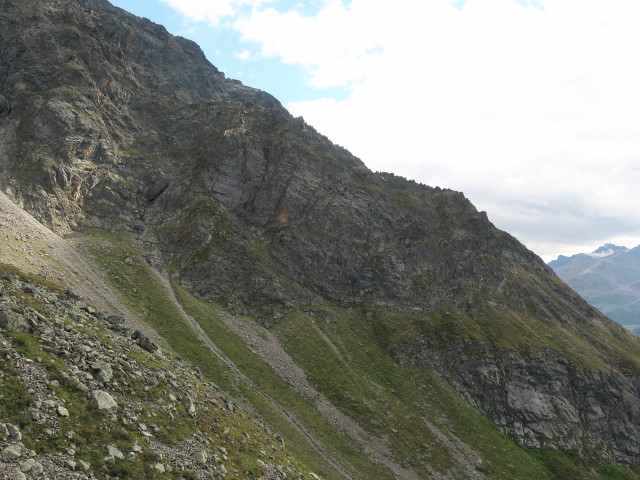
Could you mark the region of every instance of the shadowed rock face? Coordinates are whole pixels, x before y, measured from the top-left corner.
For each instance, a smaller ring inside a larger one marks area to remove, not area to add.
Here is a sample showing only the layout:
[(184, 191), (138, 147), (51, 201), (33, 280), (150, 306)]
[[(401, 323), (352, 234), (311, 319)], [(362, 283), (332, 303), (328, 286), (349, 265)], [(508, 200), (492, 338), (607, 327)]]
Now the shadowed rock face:
[(422, 185), (388, 174), (370, 172), (358, 159), (288, 113), (272, 96), (228, 79), (206, 60), (195, 43), (169, 35), (163, 27), (129, 15), (101, 0), (32, 2), (12, 0), (1, 3), (0, 16), (0, 187), (28, 211), (59, 233), (92, 228), (136, 232), (151, 263), (162, 269), (172, 268), (178, 281), (192, 293), (262, 315), (259, 320), (267, 325), (275, 321), (271, 309), (300, 305), (368, 306), (393, 311), (436, 313), (451, 308), (458, 320), (443, 320), (443, 329), (453, 333), (437, 343), (429, 333), (389, 345), (400, 365), (431, 366), (471, 402), (523, 445), (572, 451), (588, 458), (630, 463), (639, 461), (638, 402), (638, 341), (590, 307), (562, 283), (542, 261), (507, 234), (498, 230), (459, 192)]

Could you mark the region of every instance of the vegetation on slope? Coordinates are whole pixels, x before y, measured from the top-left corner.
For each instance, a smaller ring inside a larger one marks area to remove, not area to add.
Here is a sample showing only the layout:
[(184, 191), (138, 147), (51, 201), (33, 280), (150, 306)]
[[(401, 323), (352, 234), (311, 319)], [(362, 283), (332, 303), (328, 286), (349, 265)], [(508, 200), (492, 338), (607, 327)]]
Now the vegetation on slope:
[[(450, 306), (430, 315), (402, 313), (370, 308), (301, 307), (283, 310), (281, 319), (271, 329), (288, 353), (305, 372), (310, 383), (337, 407), (375, 438), (384, 438), (397, 462), (427, 479), (434, 471), (464, 478), (469, 464), (491, 479), (530, 478), (613, 478), (636, 478), (628, 468), (585, 464), (575, 457), (546, 449), (526, 449), (519, 447), (486, 417), (468, 404), (445, 382), (427, 367), (401, 367), (390, 353), (391, 347), (425, 335), (447, 342), (462, 338), (492, 340), (497, 338), (482, 337), (482, 331), (503, 336), (504, 347), (516, 349), (532, 342), (532, 334), (543, 347), (557, 348), (557, 330), (541, 331), (534, 334), (517, 319), (506, 315), (492, 317), (493, 329), (477, 324), (454, 307)], [(221, 319), (224, 308), (217, 304), (196, 299), (179, 286), (174, 286), (182, 307), (195, 318), (209, 337), (239, 371), (233, 371), (210, 350), (187, 324), (177, 305), (170, 300), (165, 287), (146, 264), (130, 234), (94, 232), (89, 239), (95, 257), (109, 275), (110, 281), (138, 314), (156, 328), (172, 348), (201, 368), (204, 375), (235, 396), (242, 397), (249, 407), (268, 421), (297, 455), (307, 463), (325, 466), (317, 469), (328, 478), (341, 477), (318, 452), (319, 446), (354, 478), (383, 478), (388, 475), (359, 452), (355, 441), (335, 430), (317, 413), (312, 400), (297, 392), (268, 366)], [(314, 440), (310, 442), (290, 421), (293, 417)], [(583, 359), (588, 349), (584, 345), (584, 352), (575, 354), (575, 359)], [(254, 323), (254, 328), (261, 329), (254, 319), (247, 317), (242, 321)]]

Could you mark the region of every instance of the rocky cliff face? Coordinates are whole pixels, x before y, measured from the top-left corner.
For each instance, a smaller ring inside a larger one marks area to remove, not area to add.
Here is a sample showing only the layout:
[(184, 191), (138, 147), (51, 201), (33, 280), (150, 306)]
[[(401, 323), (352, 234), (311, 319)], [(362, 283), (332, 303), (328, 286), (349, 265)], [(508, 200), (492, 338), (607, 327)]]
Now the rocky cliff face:
[[(583, 467), (548, 451), (571, 452), (583, 461), (637, 465), (640, 458), (637, 375), (640, 370), (640, 341), (587, 305), (516, 239), (498, 229), (459, 192), (422, 185), (389, 174), (373, 173), (347, 151), (336, 146), (299, 118), (293, 118), (272, 96), (225, 78), (192, 42), (169, 35), (164, 28), (132, 16), (102, 0), (6, 0), (0, 9), (0, 186), (22, 212), (41, 220), (38, 232), (49, 229), (67, 237), (56, 239), (94, 266), (86, 273), (66, 259), (64, 267), (74, 274), (59, 281), (79, 284), (110, 308), (151, 329), (211, 378), (217, 375), (258, 414), (283, 423), (283, 429), (303, 447), (295, 453), (322, 467), (329, 478), (554, 478), (569, 471), (583, 478), (599, 478), (600, 467)], [(16, 263), (15, 251), (30, 257), (21, 268), (53, 267), (46, 255), (48, 242), (32, 232), (19, 237), (31, 247), (0, 248), (3, 263)], [(114, 290), (107, 299), (91, 288), (83, 279), (97, 276)], [(486, 425), (488, 417), (513, 439), (507, 441)], [(1, 218), (3, 233), (12, 242), (15, 226)], [(231, 313), (250, 316), (221, 323)], [(267, 350), (259, 339), (280, 345)], [(27, 334), (39, 336), (46, 323)], [(302, 372), (281, 367), (295, 363)], [(16, 348), (8, 336), (6, 349)]]
[(434, 340), (424, 338), (418, 348), (407, 349), (405, 345), (395, 349), (395, 356), (401, 364), (423, 367), (427, 364), (453, 383), (469, 402), (487, 414), (507, 433), (518, 440), (520, 444), (529, 448), (549, 447), (565, 451), (571, 451), (598, 462), (627, 463), (637, 464), (640, 458), (638, 446), (639, 385), (637, 376), (626, 376), (618, 371), (589, 370), (550, 349), (531, 349), (525, 352), (502, 349), (485, 342), (469, 340), (450, 344), (445, 348), (434, 348)]
[[(145, 240), (156, 245), (165, 260), (177, 264), (184, 282), (203, 296), (227, 299), (236, 297), (241, 303), (259, 305), (330, 303), (429, 308), (446, 298), (458, 299), (472, 294), (472, 279), (482, 275), (495, 286), (505, 277), (508, 256), (514, 254), (543, 269), (542, 264), (515, 241), (496, 229), (459, 193), (427, 187), (387, 175), (373, 174), (358, 160), (320, 135), (300, 119), (293, 119), (271, 96), (228, 80), (207, 62), (195, 44), (169, 35), (162, 27), (128, 16), (102, 2), (44, 2), (39, 8), (24, 10), (18, 2), (8, 3), (2, 26), (7, 34), (1, 48), (7, 67), (1, 95), (10, 108), (2, 127), (4, 187), (27, 208), (61, 231), (80, 225), (146, 231)], [(23, 32), (25, 24), (34, 31)]]

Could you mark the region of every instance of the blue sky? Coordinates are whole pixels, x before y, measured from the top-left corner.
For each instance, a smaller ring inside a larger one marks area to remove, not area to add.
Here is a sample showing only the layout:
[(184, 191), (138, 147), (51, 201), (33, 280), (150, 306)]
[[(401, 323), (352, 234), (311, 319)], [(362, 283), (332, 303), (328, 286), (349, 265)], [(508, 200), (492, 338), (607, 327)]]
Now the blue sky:
[(640, 41), (640, 2), (633, 0), (281, 0), (114, 0), (115, 5), (164, 25), (170, 32), (197, 41), (211, 62), (228, 76), (273, 94), (295, 115), (299, 115), (324, 134), (362, 159), (373, 170), (389, 171), (429, 184), (461, 191), (500, 228), (512, 234), (547, 261), (561, 254), (591, 251), (607, 241), (632, 246), (640, 244), (640, 88), (640, 57), (636, 51)]

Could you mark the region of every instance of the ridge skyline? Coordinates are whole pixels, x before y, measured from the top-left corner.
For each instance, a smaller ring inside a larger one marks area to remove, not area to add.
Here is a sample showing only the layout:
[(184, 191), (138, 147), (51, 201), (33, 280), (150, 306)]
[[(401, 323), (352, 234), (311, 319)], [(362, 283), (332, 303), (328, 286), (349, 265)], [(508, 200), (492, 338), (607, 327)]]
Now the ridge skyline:
[[(444, 6), (407, 2), (284, 1), (218, 2), (214, 5), (195, 1), (151, 0), (147, 2), (116, 0), (115, 4), (129, 8), (200, 44), (210, 61), (231, 77), (274, 94), (290, 111), (363, 160), (373, 171), (388, 171), (430, 185), (463, 191), (498, 227), (511, 233), (545, 260), (607, 242), (634, 244), (640, 243), (640, 222), (633, 201), (640, 193), (639, 150), (635, 140), (640, 121), (628, 107), (637, 95), (633, 52), (625, 53), (640, 31), (638, 7), (630, 2), (604, 5), (597, 2), (583, 2), (571, 9), (569, 0), (531, 2), (471, 0)], [(372, 28), (392, 16), (403, 29), (398, 32)], [(397, 89), (398, 82), (420, 77), (420, 90)], [(349, 35), (338, 35), (332, 25), (348, 25)], [(482, 31), (511, 40), (494, 44)], [(433, 23), (416, 27), (414, 18), (433, 18)], [(438, 49), (419, 49), (417, 45), (439, 45)], [(579, 89), (572, 88), (572, 79), (579, 79)], [(337, 69), (331, 58), (344, 60)], [(479, 64), (488, 66), (479, 72), (474, 68)]]

